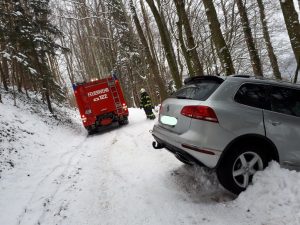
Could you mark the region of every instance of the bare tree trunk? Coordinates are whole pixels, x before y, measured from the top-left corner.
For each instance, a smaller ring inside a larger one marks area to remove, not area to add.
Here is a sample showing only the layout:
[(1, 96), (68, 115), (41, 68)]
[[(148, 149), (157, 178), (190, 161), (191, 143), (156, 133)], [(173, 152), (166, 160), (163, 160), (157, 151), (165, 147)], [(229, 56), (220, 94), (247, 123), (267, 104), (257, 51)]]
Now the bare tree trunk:
[(150, 49), (154, 62), (155, 60), (156, 65), (160, 65), (158, 63), (158, 59), (156, 50), (154, 45), (153, 36), (151, 31), (149, 22), (149, 18), (144, 5), (143, 0), (140, 0), (141, 9), (145, 26), (146, 32), (146, 36), (147, 36)]
[[(38, 73), (41, 77), (41, 86), (42, 90), (41, 92), (43, 97), (43, 101), (44, 103), (44, 98), (46, 98), (47, 106), (48, 106), (48, 110), (53, 114), (53, 109), (51, 105), (49, 82), (48, 79), (49, 79), (49, 75), (47, 75), (47, 71), (42, 67), (48, 64), (47, 63), (44, 59), (47, 57), (44, 55), (42, 55), (41, 58), (39, 58), (38, 53), (34, 50), (33, 52), (33, 56), (36, 64)], [(33, 46), (33, 41), (32, 44)], [(34, 49), (34, 45), (33, 48)]]
[(79, 44), (78, 43), (79, 51), (80, 53), (82, 58), (85, 58), (82, 61), (83, 66), (87, 74), (87, 80), (91, 80), (93, 75), (92, 67), (90, 67), (91, 63), (89, 51), (89, 49), (87, 49), (86, 42), (85, 36), (84, 38), (81, 30), (83, 29), (80, 25), (78, 21), (76, 25), (77, 37)]
[[(1, 77), (0, 82), (2, 80), (3, 76), (2, 77), (3, 70), (2, 72), (1, 61), (0, 63), (0, 76), (1, 74), (0, 79)], [(0, 103), (4, 103), (2, 101), (2, 97), (1, 93), (2, 91), (0, 87)]]
[(180, 19), (177, 23), (178, 31), (178, 38), (182, 52), (183, 55), (185, 59), (190, 76), (194, 76), (195, 75), (195, 71), (193, 67), (192, 62), (190, 59), (189, 54), (184, 42), (182, 27), (182, 22)]
[(47, 77), (44, 77), (47, 75), (42, 75), (44, 76), (43, 79), (43, 87), (42, 85), (44, 97), (46, 98), (46, 102), (48, 107), (49, 112), (52, 114), (54, 114), (54, 113), (51, 102), (50, 95), (49, 84), (47, 80)]
[(15, 84), (15, 70), (16, 72), (15, 65), (17, 64), (13, 63), (12, 68), (12, 77), (11, 75), (12, 83), (11, 81), (13, 89), (13, 94), (14, 106), (18, 105), (16, 103), (16, 99)]
[(167, 26), (163, 19), (162, 19), (160, 14), (155, 5), (154, 1), (152, 0), (146, 0), (152, 12), (159, 30), (160, 35), (162, 43), (164, 47), (166, 53), (166, 57), (170, 68), (170, 71), (174, 80), (176, 87), (179, 88), (182, 86), (182, 81), (181, 81), (178, 68), (176, 58), (172, 44), (171, 38), (167, 28)]
[(213, 63), (215, 67), (214, 69), (214, 73), (219, 76), (220, 74), (218, 69), (216, 56), (215, 51), (214, 44), (213, 46), (213, 41), (211, 41), (212, 56)]
[(281, 75), (278, 64), (276, 55), (275, 55), (268, 29), (267, 20), (266, 21), (265, 10), (264, 5), (262, 0), (257, 0), (258, 6), (259, 6), (260, 18), (262, 24), (263, 34), (266, 46), (267, 46), (268, 55), (270, 60), (274, 76), (277, 78), (275, 79), (281, 79)]
[[(300, 26), (298, 18), (298, 14), (294, 6), (293, 0), (286, 0), (284, 1), (280, 1), (280, 3), (282, 10), (285, 22), (289, 36), (293, 51), (296, 59), (298, 69), (300, 65)], [(297, 80), (297, 76), (295, 76), (294, 82), (298, 81)]]
[(8, 91), (8, 83), (7, 85), (8, 77), (9, 73), (7, 60), (4, 57), (2, 60), (2, 65), (0, 62), (0, 67), (1, 77), (4, 89), (7, 91)]
[(163, 100), (167, 97), (167, 93), (162, 79), (161, 78), (159, 71), (158, 66), (155, 62), (151, 54), (150, 49), (147, 42), (146, 38), (142, 29), (140, 22), (136, 13), (136, 10), (133, 4), (133, 2), (134, 1), (130, 0), (130, 5), (132, 13), (132, 16), (137, 29), (138, 34), (143, 46), (144, 46), (144, 49), (146, 56), (147, 61), (150, 67), (150, 72), (152, 73), (152, 77), (155, 78), (156, 82), (158, 85), (160, 92), (161, 99)]
[[(68, 74), (68, 76), (72, 84), (75, 82), (75, 77), (73, 68), (71, 62), (71, 57), (69, 57), (69, 53), (65, 53), (64, 55), (66, 62), (66, 67)], [(61, 38), (61, 42), (64, 43), (64, 38)]]
[(51, 101), (49, 93), (49, 92), (48, 88), (45, 92), (45, 95), (48, 108), (51, 114), (54, 114), (53, 107), (52, 109)]
[(183, 25), (185, 32), (187, 40), (187, 44), (188, 50), (187, 49), (188, 54), (193, 66), (193, 74), (189, 74), (192, 76), (197, 75), (204, 75), (203, 67), (198, 56), (197, 50), (197, 46), (195, 42), (193, 34), (187, 13), (185, 9), (185, 2), (181, 0), (174, 0), (174, 1), (179, 19), (179, 20)]
[(22, 92), (23, 76), (23, 70), (20, 64), (19, 63), (16, 65), (17, 71), (16, 75), (19, 75), (17, 76), (16, 77), (17, 89), (19, 93), (24, 93)]
[(220, 25), (214, 5), (212, 0), (203, 0), (204, 6), (205, 6), (205, 10), (209, 24), (212, 36), (212, 39), (216, 48), (216, 51), (221, 63), (222, 67), (225, 72), (225, 75), (228, 75), (235, 74), (235, 70), (233, 64), (230, 52), (225, 41), (221, 30)]
[(156, 65), (158, 65), (158, 67), (161, 77), (166, 80), (166, 73), (165, 69), (162, 69), (163, 66), (162, 65), (159, 61), (157, 50), (156, 50), (154, 42), (155, 42), (152, 31), (150, 27), (149, 17), (146, 10), (144, 5), (143, 0), (140, 0), (141, 9), (143, 17), (145, 27), (146, 31), (146, 34), (148, 41), (152, 57), (155, 62)]
[(296, 69), (294, 78), (293, 83), (297, 83), (298, 79), (298, 75), (299, 75), (300, 68), (299, 64), (298, 64)]
[(246, 8), (243, 2), (243, 0), (236, 0), (236, 1), (241, 19), (242, 23), (243, 30), (248, 49), (254, 74), (257, 76), (263, 76), (262, 66), (259, 57), (254, 41), (247, 13)]
[(182, 80), (183, 75), (183, 71), (184, 67), (181, 60), (180, 48), (179, 46), (180, 44), (178, 39), (176, 40), (177, 52), (177, 58), (179, 70), (179, 73)]

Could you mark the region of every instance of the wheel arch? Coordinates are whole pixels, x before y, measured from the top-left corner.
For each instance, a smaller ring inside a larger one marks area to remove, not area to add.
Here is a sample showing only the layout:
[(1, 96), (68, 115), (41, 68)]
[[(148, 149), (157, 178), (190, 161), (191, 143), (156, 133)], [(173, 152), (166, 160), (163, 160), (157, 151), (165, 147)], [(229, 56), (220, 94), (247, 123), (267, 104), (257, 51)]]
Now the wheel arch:
[(279, 154), (277, 148), (273, 142), (268, 138), (262, 135), (256, 134), (245, 134), (247, 135), (242, 135), (236, 138), (229, 143), (226, 147), (222, 153), (218, 162), (216, 166), (216, 168), (218, 168), (225, 156), (236, 147), (248, 143), (256, 143), (265, 147), (267, 148), (263, 151), (267, 151), (268, 152), (269, 160), (274, 160), (278, 162), (279, 162)]

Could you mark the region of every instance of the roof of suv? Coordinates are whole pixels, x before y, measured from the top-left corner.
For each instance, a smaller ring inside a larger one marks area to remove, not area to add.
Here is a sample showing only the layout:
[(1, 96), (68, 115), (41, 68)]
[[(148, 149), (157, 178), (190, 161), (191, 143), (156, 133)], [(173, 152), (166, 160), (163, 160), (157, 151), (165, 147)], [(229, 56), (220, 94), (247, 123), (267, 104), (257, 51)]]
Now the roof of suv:
[(244, 75), (232, 75), (230, 76), (229, 76), (225, 79), (237, 79), (243, 81), (248, 81), (252, 82), (265, 84), (276, 85), (284, 86), (294, 88), (300, 88), (300, 86), (299, 84), (295, 84), (287, 81), (273, 79), (271, 78), (260, 77), (256, 76)]
[(219, 76), (210, 75), (207, 75), (203, 76), (196, 76), (187, 78), (184, 80), (184, 84), (186, 85), (190, 84), (199, 83), (203, 81), (213, 81), (220, 84), (221, 83), (224, 81), (224, 78)]
[(213, 81), (220, 84), (227, 79), (230, 80), (234, 79), (235, 80), (239, 80), (242, 82), (248, 81), (251, 82), (269, 84), (273, 85), (277, 85), (295, 88), (300, 88), (300, 84), (294, 84), (290, 82), (281, 80), (277, 80), (269, 78), (262, 77), (250, 75), (237, 74), (239, 75), (222, 76), (209, 75), (203, 76), (197, 76), (188, 78), (184, 80), (184, 84), (186, 85), (190, 84), (199, 83), (205, 81)]

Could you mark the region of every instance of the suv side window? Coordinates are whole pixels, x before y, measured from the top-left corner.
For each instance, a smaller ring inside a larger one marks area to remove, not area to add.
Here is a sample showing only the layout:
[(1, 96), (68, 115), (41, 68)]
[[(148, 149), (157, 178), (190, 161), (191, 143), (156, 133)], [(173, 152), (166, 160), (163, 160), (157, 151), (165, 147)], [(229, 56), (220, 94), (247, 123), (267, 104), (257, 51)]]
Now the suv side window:
[(248, 83), (242, 85), (237, 92), (234, 98), (235, 101), (241, 104), (258, 108), (265, 108), (266, 96), (266, 88), (264, 85), (256, 84), (252, 84)]
[(282, 87), (272, 87), (272, 88), (270, 92), (271, 104), (271, 110), (276, 112), (295, 116), (300, 117), (300, 90), (293, 89)]

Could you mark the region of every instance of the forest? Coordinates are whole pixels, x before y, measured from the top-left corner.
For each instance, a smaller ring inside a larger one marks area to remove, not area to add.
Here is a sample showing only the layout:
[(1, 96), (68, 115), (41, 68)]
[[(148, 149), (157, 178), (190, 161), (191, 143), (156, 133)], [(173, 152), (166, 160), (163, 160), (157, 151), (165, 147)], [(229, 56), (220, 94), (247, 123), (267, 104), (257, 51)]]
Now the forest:
[(184, 78), (192, 76), (212, 75), (225, 76), (236, 74), (247, 74), (297, 83), (300, 63), (300, 35), (299, 12), (300, 0), (193, 0), (0, 0), (0, 104), (2, 100), (1, 95), (9, 94), (33, 92), (47, 105), (50, 112), (54, 113), (52, 102), (75, 105), (72, 88), (72, 84), (115, 75), (119, 79), (129, 107), (136, 107), (139, 103), (139, 90), (144, 87), (149, 93), (155, 104), (159, 103), (175, 90), (182, 86)]

